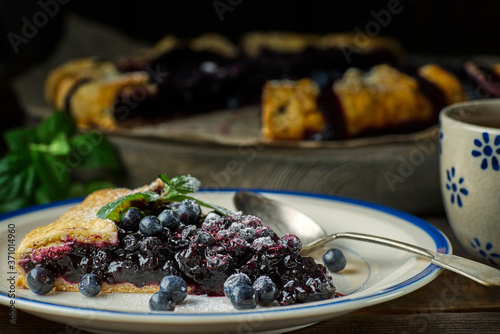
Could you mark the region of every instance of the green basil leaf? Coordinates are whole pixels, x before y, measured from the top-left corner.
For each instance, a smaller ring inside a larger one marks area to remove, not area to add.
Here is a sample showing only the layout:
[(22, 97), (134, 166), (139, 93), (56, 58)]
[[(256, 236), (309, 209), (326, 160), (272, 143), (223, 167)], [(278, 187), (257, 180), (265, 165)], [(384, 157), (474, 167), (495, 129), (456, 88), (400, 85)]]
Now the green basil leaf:
[(140, 192), (121, 197), (112, 202), (105, 204), (97, 213), (97, 217), (101, 219), (109, 219), (113, 221), (118, 224), (120, 220), (120, 216), (123, 211), (133, 206), (135, 202), (145, 203), (155, 201), (159, 199), (159, 195), (153, 192)]
[(61, 112), (54, 112), (43, 120), (37, 128), (37, 136), (41, 144), (48, 144), (61, 133), (65, 134), (68, 138), (76, 132), (76, 126), (75, 122), (68, 113)]
[(78, 166), (80, 168), (107, 168), (118, 171), (122, 168), (116, 150), (101, 132), (92, 131), (79, 134), (70, 139), (71, 152), (71, 156), (80, 162)]

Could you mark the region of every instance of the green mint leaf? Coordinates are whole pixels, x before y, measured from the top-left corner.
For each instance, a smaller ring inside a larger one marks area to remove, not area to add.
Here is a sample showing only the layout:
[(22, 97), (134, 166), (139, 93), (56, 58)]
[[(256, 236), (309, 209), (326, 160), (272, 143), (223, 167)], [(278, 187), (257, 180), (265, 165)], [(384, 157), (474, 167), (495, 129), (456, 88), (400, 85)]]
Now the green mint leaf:
[(42, 204), (51, 202), (53, 200), (50, 195), (49, 191), (46, 186), (40, 186), (36, 188), (34, 196), (34, 200), (36, 204)]
[(190, 198), (194, 200), (200, 205), (209, 208), (210, 208), (221, 214), (225, 216), (228, 216), (233, 214), (233, 212), (223, 207), (205, 202), (193, 197)]
[(111, 169), (115, 171), (120, 171), (121, 167), (116, 150), (101, 132), (94, 131), (90, 131), (73, 136), (70, 140), (71, 151), (70, 155), (73, 157), (77, 157), (79, 162), (78, 168), (101, 168), (103, 167)]
[(68, 191), (71, 181), (68, 167), (64, 164), (64, 160), (55, 157), (48, 153), (31, 150), (31, 154), (35, 168), (36, 174), (40, 184), (37, 188), (41, 188), (44, 193), (44, 198), (47, 198), (51, 201), (60, 199), (65, 197)]
[(34, 143), (29, 143), (29, 149), (42, 152), (48, 153), (52, 155), (61, 156), (66, 156), (70, 152), (70, 148), (69, 143), (67, 137), (64, 133), (59, 133), (48, 145), (44, 144)]
[(54, 155), (67, 155), (70, 151), (70, 146), (67, 137), (67, 135), (63, 133), (59, 133), (51, 142), (48, 147), (49, 147), (49, 152)]
[(101, 207), (97, 213), (97, 217), (101, 219), (109, 219), (113, 221), (118, 224), (120, 220), (120, 216), (123, 211), (133, 206), (135, 202), (144, 203), (155, 201), (159, 199), (159, 195), (153, 192), (140, 192), (121, 197), (112, 202), (108, 203)]
[(32, 162), (31, 157), (29, 151), (20, 151), (18, 152), (12, 152), (5, 155), (0, 161), (0, 174), (12, 175), (13, 174), (28, 167)]
[(214, 205), (200, 200), (191, 196), (185, 194), (189, 193), (193, 193), (198, 191), (200, 187), (201, 182), (196, 178), (188, 174), (183, 176), (175, 177), (170, 180), (166, 174), (161, 174), (157, 176), (165, 183), (165, 190), (162, 195), (162, 199), (168, 201), (177, 201), (179, 202), (185, 199), (193, 200), (200, 205), (205, 207), (210, 208), (223, 215), (230, 215), (233, 213), (231, 211), (220, 206)]
[(85, 190), (87, 195), (95, 191), (103, 189), (114, 188), (117, 186), (111, 182), (103, 180), (94, 180), (87, 184)]
[(172, 178), (171, 181), (166, 174), (161, 174), (157, 176), (165, 183), (165, 189), (161, 196), (153, 192), (141, 192), (121, 197), (116, 200), (105, 205), (97, 212), (97, 217), (103, 219), (109, 219), (119, 224), (121, 213), (132, 206), (135, 206), (138, 201), (140, 206), (149, 202), (159, 201), (172, 202), (180, 202), (186, 199), (193, 200), (201, 206), (210, 208), (223, 215), (232, 215), (231, 211), (219, 206), (208, 203), (186, 194), (186, 193), (195, 192), (199, 189), (200, 184), (199, 180), (189, 175)]
[(31, 205), (32, 203), (29, 199), (23, 198), (11, 198), (7, 201), (3, 201), (5, 202), (0, 203), (0, 213), (2, 213), (19, 209)]
[(199, 190), (201, 183), (198, 179), (190, 175), (185, 175), (183, 176), (175, 177), (171, 179), (171, 185), (177, 192), (182, 194), (193, 193), (197, 192)]
[(166, 173), (162, 174), (157, 175), (165, 184), (165, 193), (174, 192), (184, 194), (197, 192), (199, 190), (201, 182), (196, 178), (190, 175), (185, 175), (169, 179)]
[(5, 204), (0, 206), (0, 212), (4, 212), (9, 209), (19, 209), (18, 205), (9, 205), (8, 202), (12, 201), (18, 203), (23, 203), (27, 205), (33, 204), (33, 192), (30, 186), (33, 185), (33, 174), (34, 170), (31, 166), (32, 162), (29, 150), (10, 152), (0, 161), (0, 198), (4, 199)]
[(76, 125), (74, 121), (70, 115), (66, 113), (62, 112), (53, 112), (46, 118), (42, 122), (36, 129), (38, 139), (41, 144), (48, 144), (61, 133), (65, 134), (68, 138), (76, 132)]
[(25, 150), (29, 148), (29, 144), (37, 141), (35, 129), (24, 127), (22, 128), (13, 129), (8, 131), (4, 134), (4, 138), (8, 148), (11, 152), (15, 152)]
[(68, 191), (68, 197), (71, 198), (82, 197), (87, 195), (86, 191), (85, 186), (82, 182), (72, 182)]
[[(120, 161), (114, 148), (102, 133), (92, 132), (81, 134), (77, 134), (76, 124), (70, 115), (62, 112), (53, 112), (35, 128), (25, 127), (9, 130), (3, 135), (9, 151), (0, 161), (0, 197), (5, 199), (5, 202), (12, 202), (12, 206), (7, 203), (0, 205), (0, 213), (6, 210), (39, 203), (44, 203), (78, 194), (85, 195), (93, 190), (105, 187), (115, 187), (111, 184), (99, 182), (84, 186), (83, 190), (70, 186), (74, 181), (73, 171), (80, 169), (93, 168), (105, 168), (117, 172), (121, 171)], [(77, 161), (76, 167), (72, 165)]]
[(181, 202), (181, 201), (186, 199), (193, 200), (201, 206), (205, 207), (210, 208), (223, 215), (228, 216), (226, 215), (230, 215), (233, 213), (231, 211), (220, 206), (208, 203), (194, 197), (188, 195), (176, 193), (177, 192), (170, 192), (172, 193), (168, 193), (162, 197), (163, 200), (168, 201), (174, 201)]
[(164, 182), (166, 186), (165, 188), (171, 189), (174, 188), (174, 187), (171, 182), (171, 181), (168, 177), (166, 173), (162, 173), (164, 174), (159, 174), (158, 177), (159, 178)]
[(36, 173), (34, 165), (29, 165), (26, 171), (26, 178), (24, 182), (24, 188), (23, 190), (25, 199), (26, 198), (31, 198), (35, 188), (37, 180), (36, 177)]

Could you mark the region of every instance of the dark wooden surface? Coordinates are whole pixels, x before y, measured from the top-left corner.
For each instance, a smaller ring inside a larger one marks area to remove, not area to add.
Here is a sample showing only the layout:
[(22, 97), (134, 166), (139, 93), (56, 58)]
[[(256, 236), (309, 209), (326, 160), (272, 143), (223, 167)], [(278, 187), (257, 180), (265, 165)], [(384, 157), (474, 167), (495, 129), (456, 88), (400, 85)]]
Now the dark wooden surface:
[[(486, 287), (446, 270), (442, 275), (424, 287), (410, 294), (394, 300), (370, 307), (327, 321), (322, 322), (295, 332), (299, 334), (326, 333), (401, 333), (451, 333), (455, 334), (464, 333), (500, 333), (500, 287)], [(56, 334), (63, 333), (86, 334), (87, 332), (58, 323), (51, 322), (17, 310), (17, 325), (9, 325), (8, 310), (5, 306), (0, 306), (0, 333), (24, 333), (28, 334), (52, 333)], [(458, 243), (448, 225), (447, 220), (438, 216), (425, 219), (443, 231), (450, 238), (456, 255), (469, 257)]]

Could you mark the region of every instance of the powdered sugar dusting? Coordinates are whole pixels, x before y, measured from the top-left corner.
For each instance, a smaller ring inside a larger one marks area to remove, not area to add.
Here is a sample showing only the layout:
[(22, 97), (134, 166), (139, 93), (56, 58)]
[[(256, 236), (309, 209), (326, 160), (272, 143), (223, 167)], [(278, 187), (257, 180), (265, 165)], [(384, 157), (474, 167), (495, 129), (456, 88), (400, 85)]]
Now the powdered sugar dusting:
[[(46, 302), (48, 296), (52, 301), (56, 301), (60, 305), (99, 310), (115, 311), (119, 312), (156, 313), (161, 313), (165, 314), (165, 312), (154, 312), (149, 309), (149, 300), (153, 294), (145, 293), (101, 293), (94, 297), (90, 298), (84, 296), (78, 292), (54, 291), (47, 295), (43, 296), (39, 296), (35, 295), (28, 290), (19, 290), (19, 296), (41, 301)], [(227, 297), (208, 297), (204, 295), (199, 296), (195, 295), (188, 295), (186, 299), (177, 305), (174, 313), (185, 313), (189, 314), (204, 313), (228, 313), (237, 312)]]

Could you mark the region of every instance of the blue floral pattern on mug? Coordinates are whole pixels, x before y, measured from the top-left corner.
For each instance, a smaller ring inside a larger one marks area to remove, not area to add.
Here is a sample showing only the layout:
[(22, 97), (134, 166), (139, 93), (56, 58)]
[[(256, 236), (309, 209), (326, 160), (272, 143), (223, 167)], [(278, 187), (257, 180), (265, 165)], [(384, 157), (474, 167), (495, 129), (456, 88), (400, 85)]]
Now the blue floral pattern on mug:
[(483, 249), (483, 247), (479, 239), (475, 238), (473, 242), (470, 242), (471, 247), (475, 250), (476, 253), (480, 255), (485, 259), (495, 266), (499, 266), (500, 257), (499, 253), (493, 251), (493, 246), (491, 242), (487, 242)]
[(442, 142), (444, 135), (442, 131), (443, 130), (440, 130), (439, 135), (439, 153), (442, 154)]
[(457, 203), (458, 207), (463, 207), (462, 195), (467, 196), (470, 192), (463, 186), (465, 179), (462, 177), (459, 178), (457, 182), (455, 179), (456, 172), (453, 166), (450, 170), (446, 169), (447, 178), (446, 189), (451, 192), (450, 199), (451, 203), (453, 204)]
[(482, 140), (478, 139), (474, 139), (474, 145), (478, 148), (472, 150), (472, 156), (475, 157), (482, 158), (481, 165), (481, 169), (485, 170), (488, 169), (490, 159), (491, 161), (491, 168), (496, 171), (500, 170), (499, 160), (496, 155), (500, 155), (500, 135), (496, 136), (492, 144), (490, 144), (490, 135), (486, 132), (482, 132)]

